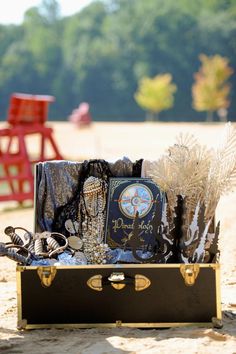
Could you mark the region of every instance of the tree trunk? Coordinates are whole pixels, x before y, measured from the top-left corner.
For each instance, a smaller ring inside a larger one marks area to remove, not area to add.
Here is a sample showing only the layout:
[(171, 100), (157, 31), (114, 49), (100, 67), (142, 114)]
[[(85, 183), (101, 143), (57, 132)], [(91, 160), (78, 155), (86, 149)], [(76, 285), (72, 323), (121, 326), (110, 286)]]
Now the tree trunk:
[(207, 117), (206, 121), (209, 122), (213, 122), (213, 111), (208, 111), (207, 113)]
[(153, 122), (157, 120), (158, 120), (158, 113), (150, 112), (151, 111), (147, 112), (146, 117), (146, 121)]

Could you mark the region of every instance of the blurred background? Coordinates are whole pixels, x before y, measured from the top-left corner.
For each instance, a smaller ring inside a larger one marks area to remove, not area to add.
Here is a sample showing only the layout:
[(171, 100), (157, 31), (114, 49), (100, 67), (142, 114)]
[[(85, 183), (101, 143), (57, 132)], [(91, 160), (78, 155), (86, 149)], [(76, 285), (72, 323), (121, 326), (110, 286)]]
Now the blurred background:
[[(25, 11), (20, 22), (10, 23), (0, 19), (0, 120), (5, 121), (10, 95), (14, 92), (54, 95), (56, 99), (55, 103), (50, 107), (49, 120), (64, 121), (81, 102), (88, 102), (93, 121), (135, 122), (148, 120), (177, 121), (189, 122), (193, 121), (236, 120), (236, 82), (235, 78), (236, 64), (236, 0), (230, 0), (107, 0), (78, 2), (78, 11), (74, 13), (63, 11), (66, 1), (46, 0), (32, 3)], [(11, 5), (11, 12), (15, 11), (15, 5)], [(19, 1), (17, 7), (22, 3), (22, 10), (24, 1)]]

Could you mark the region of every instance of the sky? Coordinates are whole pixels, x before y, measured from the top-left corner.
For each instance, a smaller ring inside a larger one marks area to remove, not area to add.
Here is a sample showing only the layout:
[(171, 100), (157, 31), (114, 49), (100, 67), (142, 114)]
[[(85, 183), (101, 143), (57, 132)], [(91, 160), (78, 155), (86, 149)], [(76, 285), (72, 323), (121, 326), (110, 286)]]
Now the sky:
[[(25, 11), (34, 6), (39, 6), (42, 1), (40, 0), (0, 0), (0, 24), (6, 25), (7, 24), (19, 24), (23, 22), (24, 15)], [(92, 2), (92, 0), (57, 0), (60, 6), (61, 12), (61, 16), (68, 16), (80, 11), (84, 7)]]

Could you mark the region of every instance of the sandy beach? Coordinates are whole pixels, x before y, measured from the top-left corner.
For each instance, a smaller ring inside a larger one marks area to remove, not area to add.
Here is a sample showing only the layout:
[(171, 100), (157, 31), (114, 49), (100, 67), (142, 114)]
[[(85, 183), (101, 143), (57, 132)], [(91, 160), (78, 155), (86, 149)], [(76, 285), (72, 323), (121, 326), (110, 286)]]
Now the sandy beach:
[[(214, 353), (218, 350), (225, 354), (231, 354), (236, 353), (236, 219), (235, 215), (236, 195), (236, 189), (222, 197), (216, 211), (216, 220), (221, 222), (220, 242), (221, 286), (223, 317), (223, 329), (190, 327), (165, 329), (151, 329), (147, 330), (123, 328), (103, 329), (80, 329), (18, 331), (16, 327), (17, 316), (15, 263), (4, 257), (0, 257), (0, 354), (24, 353), (31, 354), (65, 354), (83, 354), (138, 353), (143, 354), (156, 353), (167, 354), (172, 353), (203, 354)], [(126, 156), (133, 160), (142, 158), (154, 160), (166, 152), (167, 148), (175, 143), (175, 137), (180, 133), (192, 133), (203, 144), (214, 148), (218, 142), (224, 127), (223, 123), (206, 124), (198, 123), (94, 123), (88, 128), (79, 129), (68, 122), (49, 123), (54, 129), (55, 138), (65, 159), (79, 161), (86, 159), (100, 158), (112, 161)], [(20, 209), (15, 202), (2, 203), (0, 205), (0, 234), (1, 242), (8, 242), (7, 238), (4, 234), (5, 227), (9, 225), (15, 226), (21, 226), (33, 231), (34, 215), (34, 209), (32, 204)], [(34, 143), (33, 139), (29, 139), (29, 144), (32, 154), (36, 153), (37, 144)], [(1, 123), (0, 128), (5, 125)]]

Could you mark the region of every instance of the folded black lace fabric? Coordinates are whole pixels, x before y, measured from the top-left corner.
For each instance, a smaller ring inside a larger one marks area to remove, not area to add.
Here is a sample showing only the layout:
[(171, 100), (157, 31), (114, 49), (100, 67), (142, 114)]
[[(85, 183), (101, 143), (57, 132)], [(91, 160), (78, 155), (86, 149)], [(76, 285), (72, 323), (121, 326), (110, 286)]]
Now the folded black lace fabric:
[(74, 222), (78, 217), (78, 208), (80, 192), (83, 185), (84, 180), (90, 176), (102, 178), (108, 181), (109, 177), (140, 177), (143, 159), (138, 160), (133, 163), (126, 157), (113, 162), (108, 162), (104, 160), (87, 160), (83, 162), (63, 161), (50, 161), (37, 164), (36, 173), (36, 180), (35, 219), (35, 229), (37, 232), (48, 231), (54, 231), (66, 233), (65, 226), (65, 220), (70, 219)]

